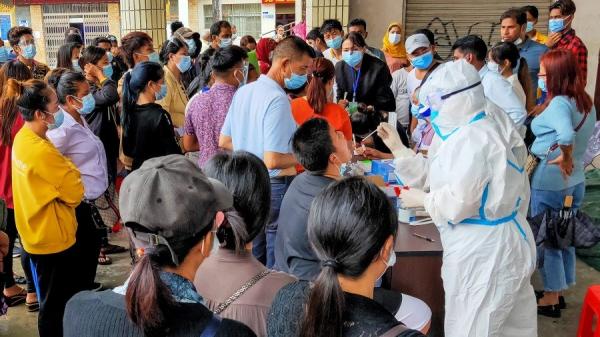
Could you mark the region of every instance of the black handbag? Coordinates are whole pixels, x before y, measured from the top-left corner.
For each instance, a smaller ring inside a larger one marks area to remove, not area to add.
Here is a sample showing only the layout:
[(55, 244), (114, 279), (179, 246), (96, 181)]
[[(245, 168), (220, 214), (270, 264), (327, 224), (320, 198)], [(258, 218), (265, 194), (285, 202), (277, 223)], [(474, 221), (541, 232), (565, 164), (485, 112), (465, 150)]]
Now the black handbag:
[(581, 211), (574, 212), (570, 209), (558, 211), (549, 210), (529, 219), (530, 226), (534, 235), (537, 246), (542, 246), (557, 249), (564, 249), (571, 246), (578, 248), (589, 248), (600, 242), (600, 226), (596, 225), (588, 215)]

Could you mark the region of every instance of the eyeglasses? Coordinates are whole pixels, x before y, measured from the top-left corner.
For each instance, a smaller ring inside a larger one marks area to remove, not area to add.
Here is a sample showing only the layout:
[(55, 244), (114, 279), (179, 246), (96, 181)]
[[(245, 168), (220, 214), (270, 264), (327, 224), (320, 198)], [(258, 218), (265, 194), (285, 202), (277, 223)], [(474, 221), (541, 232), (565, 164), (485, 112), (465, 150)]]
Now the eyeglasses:
[(538, 77), (545, 77), (548, 75), (544, 74), (538, 74)]

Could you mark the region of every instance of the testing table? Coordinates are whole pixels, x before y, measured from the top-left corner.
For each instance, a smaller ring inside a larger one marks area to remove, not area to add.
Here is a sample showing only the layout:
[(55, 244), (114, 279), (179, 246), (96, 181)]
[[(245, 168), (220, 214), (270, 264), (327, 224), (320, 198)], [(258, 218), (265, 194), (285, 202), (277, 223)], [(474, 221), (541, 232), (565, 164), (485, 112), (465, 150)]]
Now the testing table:
[[(439, 232), (434, 224), (415, 226), (400, 223), (395, 244), (395, 249), (397, 261), (387, 276), (390, 288), (397, 291), (419, 298), (428, 304), (432, 311), (432, 319), (431, 328), (428, 336), (437, 337), (443, 337), (444, 305), (444, 292), (441, 276), (442, 256), (443, 252)], [(433, 243), (414, 235), (414, 233), (432, 239)]]

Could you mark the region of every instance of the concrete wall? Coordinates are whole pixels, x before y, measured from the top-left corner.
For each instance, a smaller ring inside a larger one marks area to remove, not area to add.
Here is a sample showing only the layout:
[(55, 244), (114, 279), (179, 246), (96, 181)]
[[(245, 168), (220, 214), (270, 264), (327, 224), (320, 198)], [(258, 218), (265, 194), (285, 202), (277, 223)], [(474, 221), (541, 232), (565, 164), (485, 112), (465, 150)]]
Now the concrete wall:
[(577, 35), (583, 40), (587, 47), (588, 51), (588, 68), (587, 91), (590, 95), (594, 94), (596, 79), (600, 46), (600, 1), (596, 0), (576, 0), (577, 10), (574, 20), (573, 27), (576, 31)]
[(108, 21), (109, 26), (109, 30), (110, 34), (114, 34), (120, 41), (121, 36), (120, 15), (120, 11), (119, 4), (117, 3), (108, 3), (107, 6), (108, 15), (109, 23)]
[(46, 56), (46, 47), (44, 35), (43, 22), (43, 13), (41, 5), (31, 5), (30, 8), (30, 13), (31, 19), (30, 23), (29, 23), (34, 35), (37, 53), (36, 51), (35, 61), (36, 60), (43, 63), (47, 63)]
[(355, 18), (361, 18), (366, 20), (368, 33), (367, 43), (372, 47), (382, 48), (382, 39), (387, 30), (388, 25), (392, 22), (403, 22), (404, 5), (405, 0), (350, 0), (349, 15), (349, 21)]

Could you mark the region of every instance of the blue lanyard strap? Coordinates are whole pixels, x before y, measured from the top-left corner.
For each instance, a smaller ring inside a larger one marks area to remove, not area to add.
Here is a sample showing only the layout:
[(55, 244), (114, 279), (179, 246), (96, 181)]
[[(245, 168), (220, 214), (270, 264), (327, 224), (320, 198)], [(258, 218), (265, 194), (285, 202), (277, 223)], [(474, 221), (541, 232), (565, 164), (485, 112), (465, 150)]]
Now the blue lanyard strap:
[[(356, 94), (358, 87), (361, 74), (361, 68), (359, 68), (358, 71), (354, 71), (355, 78), (353, 82), (353, 101), (356, 102)], [(353, 68), (352, 68), (353, 70), (355, 69)]]

